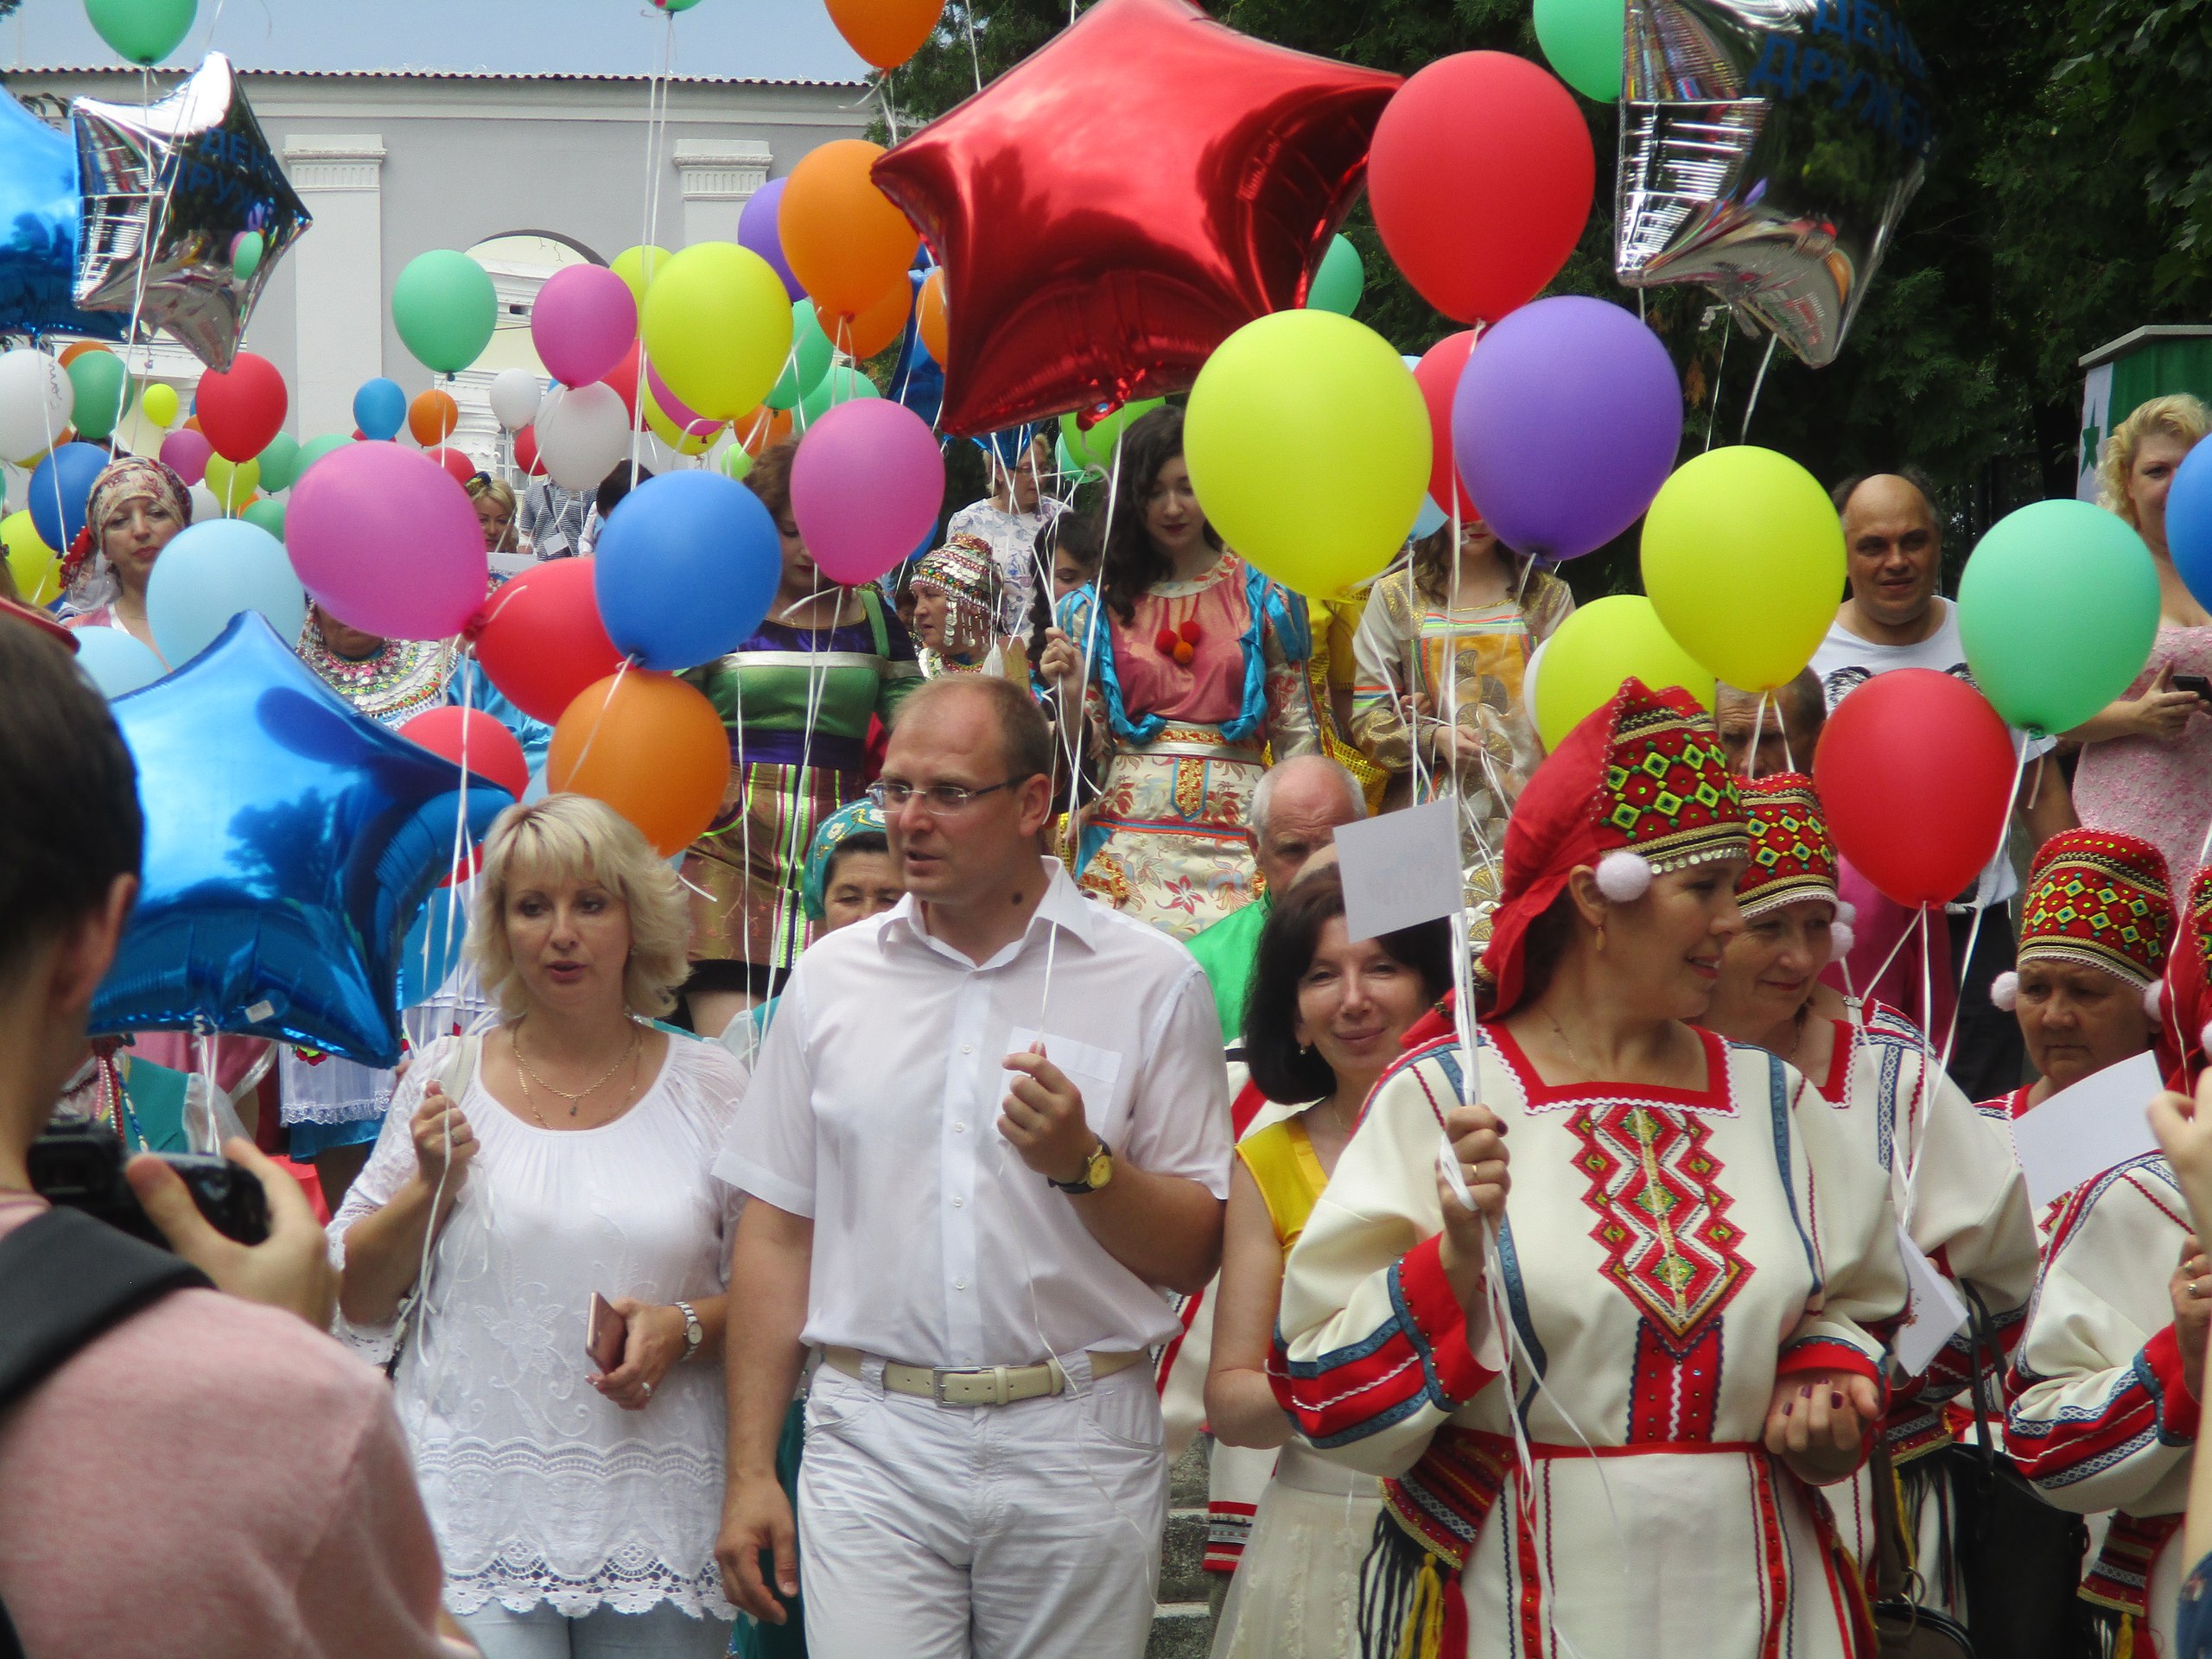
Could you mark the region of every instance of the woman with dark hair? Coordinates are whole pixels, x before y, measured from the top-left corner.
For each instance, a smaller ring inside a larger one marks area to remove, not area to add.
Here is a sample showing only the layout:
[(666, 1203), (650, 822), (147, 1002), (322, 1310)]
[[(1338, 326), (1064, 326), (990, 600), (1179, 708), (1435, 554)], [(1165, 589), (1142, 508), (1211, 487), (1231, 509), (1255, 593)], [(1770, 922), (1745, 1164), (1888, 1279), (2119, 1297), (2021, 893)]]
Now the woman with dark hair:
[(111, 462), (96, 476), (89, 493), (83, 528), (62, 560), (60, 574), (64, 594), (60, 614), (68, 627), (109, 626), (123, 631), (159, 653), (146, 614), (146, 596), (155, 560), (169, 542), (193, 521), (189, 492), (178, 474), (158, 460), (125, 455)]
[(1359, 1568), (1381, 1505), (1374, 1478), (1326, 1464), (1300, 1440), (1275, 1396), (1267, 1370), (1286, 1259), (1357, 1124), (1361, 1106), (1414, 1021), (1450, 987), (1451, 932), (1442, 919), (1364, 941), (1348, 938), (1340, 873), (1326, 868), (1303, 877), (1276, 900), (1260, 941), (1244, 1040), (1251, 1081), (1268, 1101), (1237, 1144), (1205, 1400), (1220, 1461), (1256, 1448), (1260, 1473), (1274, 1464), (1217, 1629), (1215, 1658), (1338, 1659), (1351, 1651)]
[(806, 912), (803, 888), (806, 856), (817, 825), (863, 790), (865, 750), (871, 715), (888, 723), (898, 704), (922, 680), (912, 641), (872, 582), (846, 588), (825, 581), (810, 556), (791, 509), (790, 474), (796, 445), (786, 442), (766, 449), (745, 481), (775, 518), (783, 541), (783, 578), (764, 622), (735, 651), (684, 676), (708, 695), (728, 726), (734, 766), (721, 812), (685, 856), (684, 875), (693, 889), (692, 976), (685, 989), (694, 1028), (702, 1037), (718, 1037), (736, 1015), (770, 995), (817, 931)]
[(1255, 870), (1247, 809), (1270, 751), (1275, 762), (1318, 747), (1318, 727), (1306, 664), (1312, 647), (1304, 601), (1223, 548), (1192, 490), (1183, 452), (1182, 411), (1162, 407), (1134, 422), (1122, 440), (1117, 488), (1109, 509), (1100, 581), (1067, 597), (1039, 671), (1071, 709), (1083, 694), (1089, 752), (1103, 770), (1102, 794), (1084, 818), (1076, 865), (1082, 887), (1123, 912), (1185, 939), (1254, 897)]
[[(1630, 682), (1565, 738), (1523, 791), (1507, 833), (1502, 897), (1482, 964), (1482, 1019), (1469, 1049), (1452, 1033), (1416, 1048), (1383, 1076), (1287, 1264), (1272, 1376), (1300, 1432), (1326, 1458), (1389, 1479), (1360, 1596), (1363, 1652), (1488, 1659), (1558, 1652), (1681, 1659), (1789, 1653), (1804, 1659), (1853, 1659), (1872, 1651), (1825, 1505), (1806, 1487), (1846, 1479), (1863, 1459), (1883, 1399), (1881, 1323), (1904, 1312), (1906, 1287), (1885, 1187), (1826, 1106), (1779, 1058), (1698, 1030), (1740, 918), (1734, 889), (1749, 853), (1745, 817), (1709, 717), (1688, 696)], [(1494, 1230), (1452, 1189), (1454, 1173), (1478, 1201), (1504, 1170), (1478, 1131), (1511, 1148), (1510, 1192), (1493, 1194)]]

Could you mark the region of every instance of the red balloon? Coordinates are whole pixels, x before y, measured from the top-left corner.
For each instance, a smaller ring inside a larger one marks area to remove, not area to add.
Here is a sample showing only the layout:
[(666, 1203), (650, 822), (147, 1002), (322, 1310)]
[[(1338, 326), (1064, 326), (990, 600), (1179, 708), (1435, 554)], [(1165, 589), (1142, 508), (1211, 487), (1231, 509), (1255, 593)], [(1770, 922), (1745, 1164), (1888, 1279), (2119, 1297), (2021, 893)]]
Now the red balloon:
[(608, 638), (600, 618), (594, 585), (594, 563), (589, 557), (568, 557), (539, 563), (501, 587), (487, 603), (474, 640), (477, 660), (494, 685), (528, 715), (550, 723), (556, 721), (581, 690), (618, 670), (623, 657)]
[(397, 728), (399, 734), (451, 760), (519, 799), (529, 785), (530, 769), (520, 742), (498, 719), (481, 709), (449, 705), (429, 710), (410, 718)]
[(289, 403), (281, 372), (268, 359), (250, 353), (239, 352), (228, 372), (204, 371), (196, 388), (195, 411), (200, 428), (216, 453), (236, 463), (257, 456), (282, 429)]
[(1299, 307), (1338, 224), (1357, 194), (1375, 124), (1399, 78), (1257, 41), (1214, 22), (1188, 0), (1099, 0), (1071, 28), (874, 162), (874, 180), (921, 231), (947, 273), (948, 348), (942, 429), (969, 436), (1076, 409), (1112, 405), (1189, 389), (1209, 354), (1234, 331), (1265, 314)]
[(514, 439), (514, 454), (516, 465), (527, 475), (535, 476), (543, 475), (532, 423), (523, 427), (516, 432)]
[(1486, 51), (1460, 54), (1430, 63), (1405, 83), (1376, 125), (1367, 183), (1376, 227), (1389, 253), (1409, 282), (1437, 309), (1462, 322), (1493, 321), (1538, 296), (1571, 255), (1589, 218), (1597, 175), (1588, 125), (1572, 92), (1551, 73), (1520, 56)]
[(1459, 480), (1452, 442), (1452, 409), (1459, 383), (1478, 336), (1472, 328), (1451, 334), (1430, 348), (1414, 372), (1428, 410), (1433, 444), (1432, 467), (1428, 490), (1430, 499), (1450, 516), (1456, 494), (1458, 516), (1463, 523), (1480, 517)]
[(1999, 849), (2009, 817), (2018, 766), (2012, 737), (2005, 723), (1979, 691), (1959, 678), (1929, 669), (1901, 669), (1877, 675), (1847, 693), (1823, 728), (1814, 770), (1836, 848), (1881, 893), (1906, 906), (1941, 906), (1973, 883)]
[(425, 451), (457, 482), (465, 485), (481, 470), (474, 458), (466, 452), (448, 446), (442, 445)]
[(602, 382), (613, 389), (623, 399), (632, 427), (635, 429), (639, 425), (638, 395), (639, 375), (640, 341), (633, 340), (621, 361), (602, 378)]

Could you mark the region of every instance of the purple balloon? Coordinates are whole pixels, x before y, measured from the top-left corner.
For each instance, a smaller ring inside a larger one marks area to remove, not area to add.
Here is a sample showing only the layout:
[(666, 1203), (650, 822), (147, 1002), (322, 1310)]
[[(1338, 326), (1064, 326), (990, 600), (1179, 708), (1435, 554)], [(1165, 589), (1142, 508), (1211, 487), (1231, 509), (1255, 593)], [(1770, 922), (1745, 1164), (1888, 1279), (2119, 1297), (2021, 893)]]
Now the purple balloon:
[(767, 182), (750, 197), (741, 212), (737, 241), (765, 259), (778, 273), (793, 301), (804, 296), (804, 291), (786, 260), (781, 245), (779, 225), (780, 203), (787, 180), (779, 179)]
[(1683, 425), (1682, 390), (1665, 345), (1630, 312), (1601, 300), (1571, 296), (1539, 300), (1508, 315), (1483, 334), (1462, 374), (1453, 402), (1452, 441), (1459, 473), (1476, 507), (1506, 545), (1522, 554), (1556, 562), (1587, 554), (1625, 532), (1647, 510), (1676, 464)]
[(181, 429), (164, 436), (159, 447), (159, 459), (178, 474), (188, 486), (199, 484), (204, 480), (207, 461), (213, 454), (212, 443), (200, 432), (189, 429)]
[(905, 405), (885, 398), (861, 398), (835, 406), (810, 425), (791, 462), (789, 487), (792, 515), (819, 569), (832, 581), (848, 586), (873, 581), (897, 565), (932, 528), (946, 488), (942, 450), (929, 424)]

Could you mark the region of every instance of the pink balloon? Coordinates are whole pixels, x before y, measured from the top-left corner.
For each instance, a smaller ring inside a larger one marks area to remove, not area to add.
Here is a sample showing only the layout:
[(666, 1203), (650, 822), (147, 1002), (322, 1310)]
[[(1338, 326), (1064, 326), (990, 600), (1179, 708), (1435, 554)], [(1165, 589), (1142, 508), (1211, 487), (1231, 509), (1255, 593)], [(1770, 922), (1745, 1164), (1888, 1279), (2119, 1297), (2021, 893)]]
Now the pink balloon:
[(664, 416), (688, 435), (696, 437), (717, 432), (726, 423), (709, 419), (690, 410), (671, 393), (648, 359), (646, 369), (648, 385), (655, 403)]
[(576, 386), (596, 381), (616, 368), (638, 334), (637, 302), (626, 281), (606, 267), (584, 264), (563, 268), (543, 284), (531, 310), (532, 342), (547, 370), (563, 385)]
[(794, 518), (818, 568), (833, 581), (849, 587), (876, 579), (909, 555), (933, 526), (945, 492), (945, 469), (937, 438), (928, 423), (902, 404), (880, 398), (855, 400), (835, 406), (810, 425), (800, 442), (790, 472), (790, 498)]
[(441, 639), (460, 633), (487, 597), (488, 563), (474, 505), (463, 487), (427, 454), (389, 442), (362, 442), (344, 446), (326, 456), (294, 486), (286, 515), (286, 544), (295, 569), (311, 595), (342, 622), (387, 639)]
[(160, 445), (159, 459), (178, 474), (187, 486), (194, 486), (204, 481), (207, 461), (213, 452), (211, 442), (200, 432), (188, 429), (181, 429), (166, 435)]

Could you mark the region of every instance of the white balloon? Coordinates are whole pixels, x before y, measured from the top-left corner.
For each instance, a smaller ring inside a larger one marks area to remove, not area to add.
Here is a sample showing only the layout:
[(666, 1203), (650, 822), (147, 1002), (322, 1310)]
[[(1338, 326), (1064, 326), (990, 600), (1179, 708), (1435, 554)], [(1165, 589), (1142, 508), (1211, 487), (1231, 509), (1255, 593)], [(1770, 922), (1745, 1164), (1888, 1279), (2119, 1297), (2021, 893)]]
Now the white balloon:
[(620, 395), (606, 384), (595, 382), (578, 388), (556, 388), (543, 399), (534, 424), (540, 461), (553, 480), (566, 490), (594, 489), (629, 452), (629, 415)]
[(193, 523), (199, 524), (226, 517), (219, 500), (203, 482), (189, 486)]
[(537, 378), (522, 368), (511, 368), (499, 372), (489, 387), (489, 405), (500, 425), (509, 432), (518, 431), (535, 419), (544, 391)]
[(52, 448), (69, 425), (73, 414), (73, 386), (57, 359), (33, 348), (20, 348), (0, 354), (0, 458), (28, 467)]

